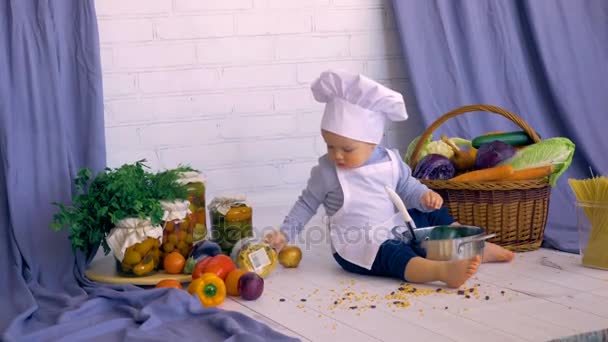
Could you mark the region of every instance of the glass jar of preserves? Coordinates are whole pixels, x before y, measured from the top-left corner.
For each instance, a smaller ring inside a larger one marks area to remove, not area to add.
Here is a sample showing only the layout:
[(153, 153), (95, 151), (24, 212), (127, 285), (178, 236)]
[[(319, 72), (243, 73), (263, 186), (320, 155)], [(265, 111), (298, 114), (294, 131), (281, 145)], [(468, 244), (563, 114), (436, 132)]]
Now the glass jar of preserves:
[(254, 272), (263, 278), (267, 277), (276, 267), (278, 260), (276, 251), (269, 245), (258, 238), (254, 237), (249, 237), (240, 240), (235, 244), (231, 252), (230, 256), (237, 267), (248, 272)]
[(213, 199), (208, 208), (211, 216), (212, 234), (212, 240), (220, 245), (223, 253), (229, 255), (235, 243), (242, 239), (253, 236), (252, 221), (252, 208), (247, 205), (244, 197), (217, 197)]
[(161, 201), (161, 205), (164, 210), (163, 223), (161, 253), (161, 267), (164, 256), (174, 251), (178, 252), (187, 259), (193, 245), (193, 233), (192, 226), (187, 222), (186, 217), (190, 214), (189, 205), (189, 201)]
[(179, 180), (180, 184), (186, 185), (188, 190), (188, 197), (190, 213), (186, 219), (188, 225), (190, 225), (193, 232), (193, 238), (194, 242), (204, 240), (207, 236), (206, 194), (206, 185), (204, 176), (200, 172), (194, 171), (184, 172)]
[(137, 218), (127, 218), (119, 221), (113, 229), (109, 233), (107, 239), (108, 244), (115, 258), (117, 270), (120, 275), (127, 276), (146, 276), (152, 274), (159, 269), (161, 254), (160, 247), (163, 229), (160, 225), (152, 225), (150, 221)]

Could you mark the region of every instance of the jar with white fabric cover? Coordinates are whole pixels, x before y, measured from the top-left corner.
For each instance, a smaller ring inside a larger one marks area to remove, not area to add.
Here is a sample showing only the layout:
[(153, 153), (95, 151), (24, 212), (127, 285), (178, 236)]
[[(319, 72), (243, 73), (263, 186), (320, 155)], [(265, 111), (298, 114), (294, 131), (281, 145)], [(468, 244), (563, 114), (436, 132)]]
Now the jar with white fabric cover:
[(174, 251), (178, 252), (187, 259), (193, 245), (193, 231), (192, 226), (187, 223), (186, 218), (191, 212), (189, 208), (189, 201), (161, 201), (160, 204), (164, 211), (162, 222), (163, 232), (162, 230), (161, 261), (161, 265), (164, 256)]
[(212, 200), (208, 207), (211, 216), (212, 230), (212, 236), (211, 240), (219, 244), (224, 254), (230, 254), (235, 244), (241, 239), (253, 236), (252, 223), (252, 208), (246, 204), (246, 200), (244, 196), (233, 196), (231, 197), (217, 197)]
[(110, 230), (107, 239), (108, 244), (117, 262), (117, 269), (119, 274), (127, 276), (146, 276), (156, 271), (160, 262), (160, 247), (163, 231), (161, 225), (152, 225), (151, 220), (136, 218), (126, 218), (117, 222), (116, 226)]

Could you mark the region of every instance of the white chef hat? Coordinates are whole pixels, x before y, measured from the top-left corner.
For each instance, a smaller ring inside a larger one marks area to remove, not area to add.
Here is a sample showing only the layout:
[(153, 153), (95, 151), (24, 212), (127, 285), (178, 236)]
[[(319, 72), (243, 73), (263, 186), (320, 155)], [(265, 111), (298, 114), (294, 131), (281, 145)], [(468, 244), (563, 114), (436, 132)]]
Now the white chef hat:
[(408, 118), (404, 100), (401, 94), (388, 88), (383, 85), (360, 74), (353, 74), (343, 71), (328, 70), (324, 72), (313, 82), (311, 89), (315, 100), (322, 103), (326, 103), (325, 109), (321, 124), (322, 129), (351, 139), (378, 144), (382, 139), (386, 118), (395, 121), (402, 121)]

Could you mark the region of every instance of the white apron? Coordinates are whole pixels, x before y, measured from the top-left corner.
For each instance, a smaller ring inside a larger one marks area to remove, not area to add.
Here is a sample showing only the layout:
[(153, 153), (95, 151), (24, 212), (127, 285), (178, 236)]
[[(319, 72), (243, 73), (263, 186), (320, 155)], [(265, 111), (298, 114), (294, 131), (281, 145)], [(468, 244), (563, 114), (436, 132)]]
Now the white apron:
[(341, 208), (333, 215), (329, 217), (329, 224), (332, 247), (342, 258), (352, 263), (370, 270), (376, 256), (380, 245), (388, 239), (394, 238), (391, 232), (392, 227), (403, 225), (403, 220), (383, 187), (388, 186), (395, 190), (399, 177), (400, 170), (397, 155), (392, 151), (387, 149), (390, 160), (353, 169), (345, 169), (337, 168), (337, 174), (344, 196), (344, 202)]

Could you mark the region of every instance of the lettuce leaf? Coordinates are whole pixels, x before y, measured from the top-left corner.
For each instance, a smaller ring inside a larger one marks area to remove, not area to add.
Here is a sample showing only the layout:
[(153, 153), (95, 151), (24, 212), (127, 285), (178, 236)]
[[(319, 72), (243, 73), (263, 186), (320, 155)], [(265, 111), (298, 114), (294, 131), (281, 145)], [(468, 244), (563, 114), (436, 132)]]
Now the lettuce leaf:
[(520, 150), (512, 157), (500, 164), (506, 164), (510, 165), (516, 170), (543, 166), (548, 165), (554, 165), (554, 172), (549, 176), (549, 182), (551, 186), (555, 186), (557, 180), (567, 169), (571, 164), (575, 149), (575, 144), (567, 138), (563, 137), (550, 138), (528, 146)]
[[(403, 158), (406, 164), (410, 165), (411, 167), (410, 159), (417, 144), (421, 137), (421, 135), (419, 135), (411, 141), (407, 148), (406, 152)], [(422, 148), (419, 154), (418, 159), (419, 160), (421, 159), (421, 155), (426, 145), (432, 141), (432, 135), (430, 135), (427, 140), (425, 144)]]

